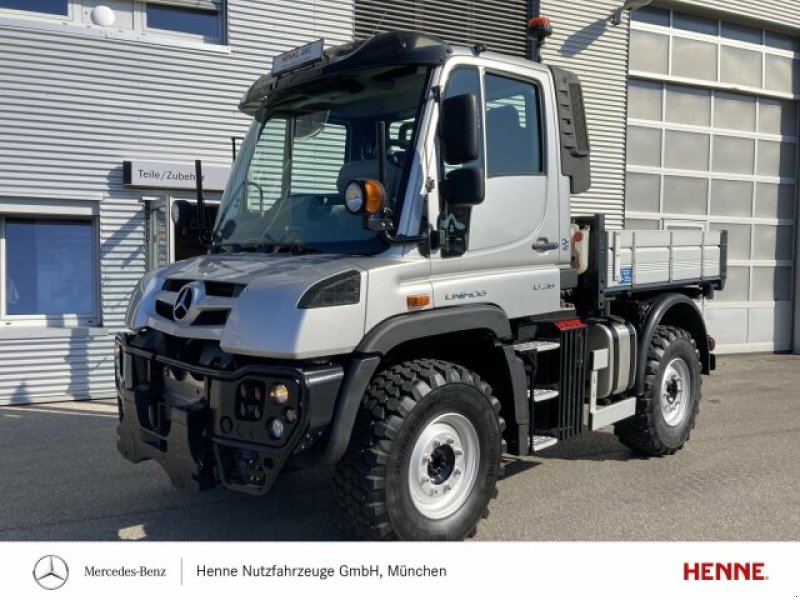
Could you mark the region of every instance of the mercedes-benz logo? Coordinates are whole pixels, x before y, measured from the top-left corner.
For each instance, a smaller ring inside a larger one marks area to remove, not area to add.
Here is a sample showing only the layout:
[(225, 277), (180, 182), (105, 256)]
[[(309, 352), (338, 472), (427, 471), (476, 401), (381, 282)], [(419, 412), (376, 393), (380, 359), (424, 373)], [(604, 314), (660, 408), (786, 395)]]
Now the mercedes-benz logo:
[(173, 309), (173, 316), (176, 321), (181, 321), (187, 317), (194, 301), (194, 290), (191, 284), (184, 285), (178, 293)]
[(33, 575), (34, 579), (39, 586), (48, 590), (54, 590), (63, 586), (66, 582), (69, 576), (69, 569), (65, 561), (61, 558), (55, 555), (48, 555), (39, 559), (36, 563), (33, 570)]

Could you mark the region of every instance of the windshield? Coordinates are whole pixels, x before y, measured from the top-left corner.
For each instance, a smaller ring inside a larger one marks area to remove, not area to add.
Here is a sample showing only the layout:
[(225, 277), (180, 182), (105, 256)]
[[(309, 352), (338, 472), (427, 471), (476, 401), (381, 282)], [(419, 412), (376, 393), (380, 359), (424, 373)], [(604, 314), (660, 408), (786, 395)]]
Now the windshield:
[(242, 144), (223, 197), (213, 235), (214, 244), (231, 251), (270, 249), (285, 246), (323, 252), (362, 254), (378, 252), (385, 247), (378, 233), (362, 228), (362, 217), (349, 214), (343, 202), (344, 187), (353, 179), (378, 178), (377, 125), (383, 123), (387, 148), (386, 189), (390, 213), (398, 216), (411, 161), (419, 112), (427, 82), (428, 68), (414, 65), (370, 70), (334, 79), (319, 81), (285, 91), (276, 103), (268, 105), (256, 119)]

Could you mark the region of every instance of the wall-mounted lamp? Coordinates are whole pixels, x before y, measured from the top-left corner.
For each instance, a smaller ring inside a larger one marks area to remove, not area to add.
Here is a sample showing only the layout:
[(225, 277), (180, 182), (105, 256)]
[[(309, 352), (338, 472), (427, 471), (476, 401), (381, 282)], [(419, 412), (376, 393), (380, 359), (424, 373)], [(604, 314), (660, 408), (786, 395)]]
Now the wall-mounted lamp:
[(616, 26), (621, 24), (623, 20), (623, 13), (626, 11), (632, 12), (649, 5), (654, 1), (652, 0), (625, 0), (625, 1), (622, 7), (614, 11), (612, 15), (612, 23)]

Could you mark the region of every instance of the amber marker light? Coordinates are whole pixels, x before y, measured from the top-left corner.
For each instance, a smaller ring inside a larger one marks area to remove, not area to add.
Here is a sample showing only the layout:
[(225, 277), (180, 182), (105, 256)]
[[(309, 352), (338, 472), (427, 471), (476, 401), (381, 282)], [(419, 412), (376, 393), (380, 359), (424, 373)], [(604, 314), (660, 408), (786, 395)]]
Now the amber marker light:
[(427, 294), (419, 294), (417, 295), (411, 295), (407, 296), (407, 305), (410, 310), (423, 308), (431, 304), (431, 297)]
[(353, 214), (359, 214), (369, 216), (379, 213), (385, 205), (386, 199), (386, 193), (384, 187), (379, 181), (371, 179), (355, 180), (347, 184), (344, 196), (347, 210)]

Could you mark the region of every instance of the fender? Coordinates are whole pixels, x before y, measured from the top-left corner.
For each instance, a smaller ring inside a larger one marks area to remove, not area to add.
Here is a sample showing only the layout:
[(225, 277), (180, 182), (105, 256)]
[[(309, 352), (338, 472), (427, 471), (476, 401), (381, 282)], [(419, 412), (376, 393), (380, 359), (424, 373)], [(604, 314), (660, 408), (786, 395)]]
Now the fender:
[[(358, 411), (364, 394), (383, 357), (396, 347), (404, 342), (451, 333), (481, 330), (492, 332), (499, 340), (511, 340), (513, 335), (510, 322), (504, 311), (496, 305), (477, 304), (437, 309), (391, 317), (381, 322), (368, 332), (354, 352), (354, 356), (339, 394), (328, 437), (315, 448), (296, 456), (295, 464), (304, 467), (334, 465), (341, 457), (347, 448)], [(518, 365), (509, 363), (509, 372), (514, 373)], [(516, 358), (513, 352), (505, 353), (509, 361)]]
[(642, 320), (639, 342), (639, 359), (637, 363), (636, 381), (633, 392), (638, 396), (642, 396), (645, 392), (645, 382), (646, 358), (657, 326), (662, 324), (682, 327), (691, 333), (699, 350), (702, 369), (702, 373), (708, 375), (712, 369), (712, 359), (706, 325), (703, 316), (694, 302), (687, 296), (677, 293), (670, 293), (656, 297), (647, 310)]

